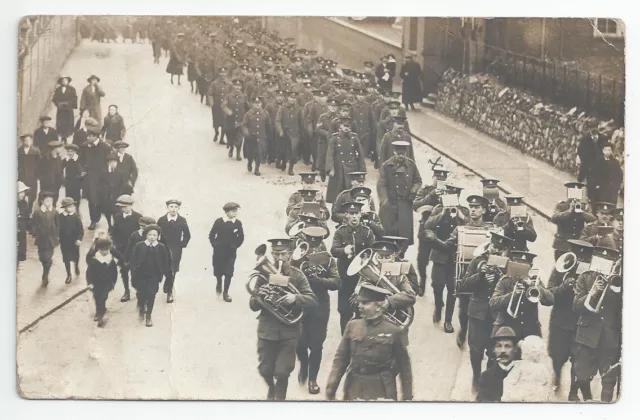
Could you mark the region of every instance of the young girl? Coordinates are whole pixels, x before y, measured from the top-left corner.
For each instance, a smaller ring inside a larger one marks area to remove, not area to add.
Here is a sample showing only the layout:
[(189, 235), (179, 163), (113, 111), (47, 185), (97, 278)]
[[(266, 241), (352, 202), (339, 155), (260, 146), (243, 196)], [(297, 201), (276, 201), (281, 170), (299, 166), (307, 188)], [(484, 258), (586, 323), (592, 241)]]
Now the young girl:
[[(228, 293), (233, 274), (237, 250), (242, 244), (244, 240), (244, 235), (242, 223), (237, 218), (238, 210), (240, 206), (236, 203), (231, 202), (224, 205), (223, 209), (225, 216), (218, 218), (214, 223), (209, 235), (209, 239), (213, 249), (213, 256), (212, 260), (213, 264), (214, 274), (217, 280), (216, 294), (220, 294), (223, 291), (223, 297), (226, 302), (231, 302), (232, 300)], [(222, 278), (224, 275), (224, 291), (222, 289)]]
[(98, 327), (103, 327), (105, 323), (104, 319), (104, 315), (106, 311), (106, 302), (109, 293), (115, 286), (117, 279), (117, 265), (115, 259), (111, 253), (112, 247), (112, 243), (109, 239), (101, 238), (97, 238), (94, 244), (96, 251), (95, 255), (87, 262), (87, 281), (92, 291), (96, 307), (96, 313), (94, 319), (98, 323)]

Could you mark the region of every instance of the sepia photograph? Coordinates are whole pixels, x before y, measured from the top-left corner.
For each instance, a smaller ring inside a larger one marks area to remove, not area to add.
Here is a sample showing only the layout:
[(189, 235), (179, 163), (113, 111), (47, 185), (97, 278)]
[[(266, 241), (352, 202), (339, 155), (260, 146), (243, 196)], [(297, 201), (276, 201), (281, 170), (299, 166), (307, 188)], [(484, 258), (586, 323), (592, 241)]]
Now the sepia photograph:
[(45, 15), (26, 15), (18, 22), (17, 131), (14, 147), (17, 152), (16, 389), (22, 399), (268, 401), (353, 401), (615, 403), (623, 396), (622, 337), (626, 74), (624, 21), (619, 17), (534, 17), (130, 15)]

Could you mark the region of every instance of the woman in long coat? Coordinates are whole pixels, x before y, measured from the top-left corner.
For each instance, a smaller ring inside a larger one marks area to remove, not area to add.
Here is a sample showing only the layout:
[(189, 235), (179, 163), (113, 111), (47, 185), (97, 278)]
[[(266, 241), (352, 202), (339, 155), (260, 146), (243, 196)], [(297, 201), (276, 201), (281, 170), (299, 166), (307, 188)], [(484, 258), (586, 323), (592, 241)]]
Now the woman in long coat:
[(173, 76), (176, 75), (178, 76), (178, 83), (180, 86), (180, 77), (183, 73), (183, 69), (185, 61), (185, 53), (183, 41), (183, 34), (179, 33), (176, 40), (172, 44), (170, 48), (170, 58), (166, 70), (171, 76), (171, 82), (173, 85)]
[(325, 202), (333, 203), (339, 193), (350, 187), (350, 181), (346, 175), (350, 172), (366, 172), (365, 156), (361, 145), (357, 135), (343, 130), (350, 125), (351, 118), (343, 116), (340, 120), (340, 131), (332, 136), (329, 141), (326, 159), (326, 173), (330, 178), (328, 184)]
[(422, 76), (422, 70), (419, 63), (415, 62), (413, 54), (411, 54), (406, 57), (406, 61), (400, 71), (400, 76), (403, 80), (402, 85), (402, 100), (407, 110), (411, 107), (411, 109), (415, 110), (414, 103), (421, 103), (423, 98), (421, 82)]
[(120, 141), (124, 139), (126, 132), (125, 125), (123, 119), (118, 112), (118, 107), (115, 105), (109, 105), (109, 114), (105, 117), (103, 126), (101, 132), (104, 136), (107, 143), (111, 146), (117, 141)]
[(74, 130), (74, 111), (78, 106), (78, 100), (75, 88), (69, 85), (72, 79), (69, 77), (63, 77), (58, 80), (59, 87), (57, 87), (54, 93), (52, 101), (57, 108), (56, 119), (56, 130), (61, 138), (65, 139), (73, 134)]
[(83, 90), (80, 101), (80, 110), (82, 111), (86, 109), (89, 110), (90, 116), (100, 123), (102, 120), (102, 115), (100, 102), (101, 98), (105, 96), (105, 94), (98, 84), (100, 80), (99, 76), (91, 75), (87, 80), (89, 84)]

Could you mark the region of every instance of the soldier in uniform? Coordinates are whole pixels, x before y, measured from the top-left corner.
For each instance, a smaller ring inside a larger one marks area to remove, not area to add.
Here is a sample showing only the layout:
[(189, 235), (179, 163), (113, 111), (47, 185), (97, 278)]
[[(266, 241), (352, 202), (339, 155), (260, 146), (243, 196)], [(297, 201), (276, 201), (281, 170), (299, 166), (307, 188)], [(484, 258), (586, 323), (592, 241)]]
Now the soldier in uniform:
[(358, 171), (362, 172), (366, 171), (365, 157), (359, 139), (350, 129), (350, 125), (353, 120), (349, 117), (339, 117), (340, 131), (330, 137), (326, 157), (325, 174), (330, 177), (328, 184), (326, 196), (327, 202), (333, 203), (339, 193), (348, 187), (346, 174), (350, 172)]
[[(342, 211), (343, 204), (353, 200), (351, 193), (352, 188), (363, 187), (366, 176), (366, 172), (351, 172), (347, 174), (350, 181), (351, 188), (343, 190), (336, 198), (333, 203), (331, 211), (331, 219), (338, 224), (342, 224), (345, 215)], [(369, 210), (375, 212), (376, 209), (373, 197), (370, 196), (369, 204)]]
[(483, 253), (471, 261), (463, 277), (460, 289), (461, 293), (471, 293), (467, 314), (469, 318), (468, 335), (468, 342), (470, 350), (470, 361), (473, 373), (473, 387), (477, 389), (480, 377), (482, 362), (485, 352), (491, 363), (494, 357), (491, 351), (491, 334), (493, 326), (493, 317), (489, 305), (489, 301), (494, 291), (495, 286), (503, 272), (500, 267), (486, 265), (490, 255), (506, 257), (511, 246), (512, 239), (492, 231), (490, 242)]
[(242, 92), (242, 79), (235, 78), (233, 81), (233, 87), (231, 92), (224, 97), (222, 107), (223, 110), (226, 115), (224, 127), (227, 139), (229, 152), (227, 156), (233, 157), (234, 147), (236, 151), (236, 160), (241, 161), (240, 152), (242, 148), (243, 140), (242, 132), (240, 127), (248, 107), (247, 99)]
[(366, 400), (389, 399), (397, 400), (396, 377), (399, 372), (402, 386), (403, 400), (411, 400), (413, 396), (411, 365), (402, 331), (384, 318), (384, 304), (390, 293), (384, 289), (364, 283), (358, 291), (358, 303), (361, 319), (353, 319), (347, 326), (336, 354), (326, 388), (326, 396), (328, 400), (334, 400), (338, 386), (343, 376), (347, 374), (344, 390), (344, 400)]
[(418, 296), (424, 296), (426, 288), (427, 269), (429, 262), (429, 258), (431, 247), (428, 240), (421, 234), (425, 232), (424, 225), (430, 217), (434, 207), (441, 203), (440, 197), (444, 190), (443, 188), (438, 188), (438, 183), (443, 183), (446, 181), (449, 171), (441, 167), (433, 167), (433, 184), (426, 184), (419, 189), (413, 204), (414, 211), (421, 214), (421, 218), (419, 222), (419, 228), (418, 237), (419, 245), (417, 259), (418, 274), (420, 278)]
[[(268, 294), (268, 285), (256, 283), (257, 295), (251, 297), (249, 303), (250, 309), (255, 312), (259, 311), (257, 332), (258, 338), (257, 352), (259, 361), (258, 370), (268, 386), (267, 400), (285, 400), (288, 386), (288, 379), (295, 366), (297, 344), (301, 334), (301, 323), (286, 325), (280, 322), (269, 312), (263, 309), (261, 300)], [(290, 264), (291, 250), (291, 239), (270, 239), (272, 256), (280, 268), (281, 276), (288, 276), (288, 281), (298, 290), (300, 294), (286, 293), (281, 304), (293, 306), (307, 311), (315, 309), (317, 305), (317, 301), (306, 277), (302, 272)]]
[[(532, 302), (524, 296), (528, 288), (534, 286), (533, 278), (505, 275), (497, 283), (489, 304), (492, 312), (495, 314), (494, 333), (502, 326), (508, 326), (514, 329), (519, 340), (523, 339), (530, 335), (542, 336), (540, 323), (538, 317), (538, 303)], [(525, 265), (531, 266), (536, 255), (526, 251), (512, 250), (510, 254), (510, 260)], [(539, 303), (546, 307), (554, 304), (554, 295), (539, 281), (536, 286), (539, 291)], [(516, 301), (521, 300), (518, 311), (513, 318), (507, 311), (513, 294), (513, 305), (511, 309), (515, 311)]]
[(406, 117), (398, 116), (393, 116), (393, 129), (384, 135), (379, 149), (378, 150), (378, 158), (377, 162), (379, 166), (382, 166), (386, 161), (392, 157), (394, 153), (393, 144), (396, 141), (404, 141), (409, 143), (406, 155), (409, 158), (413, 161), (415, 159), (411, 136), (405, 130), (404, 125), (406, 121)]
[(318, 138), (319, 136), (316, 130), (318, 124), (321, 116), (328, 111), (327, 98), (327, 92), (323, 90), (313, 90), (314, 99), (306, 104), (303, 109), (303, 114), (306, 124), (307, 134), (310, 140), (310, 151), (313, 162), (312, 167), (312, 171), (319, 169), (318, 162)]
[(326, 338), (330, 312), (330, 298), (328, 292), (338, 290), (341, 284), (336, 261), (327, 251), (323, 241), (326, 234), (326, 229), (316, 226), (304, 227), (302, 232), (309, 247), (306, 256), (298, 261), (292, 261), (292, 265), (301, 270), (306, 277), (319, 305), (314, 310), (305, 312), (302, 322), (302, 334), (298, 343), (297, 353), (300, 364), (299, 383), (304, 384), (308, 381), (308, 389), (310, 394), (317, 394), (321, 391), (317, 383), (317, 378), (322, 358), (323, 345)]
[[(497, 215), (493, 222), (498, 227), (502, 228), (505, 235), (513, 239), (513, 246), (515, 250), (524, 251), (528, 250), (527, 242), (535, 242), (537, 235), (532, 218), (526, 212), (526, 208), (523, 204), (522, 197), (511, 195), (506, 197), (508, 207)], [(525, 215), (517, 214), (513, 214), (515, 211), (515, 207), (519, 213), (523, 213)]]
[(333, 238), (331, 253), (338, 261), (338, 269), (341, 277), (342, 285), (338, 293), (338, 311), (340, 314), (340, 321), (341, 331), (343, 334), (347, 324), (354, 314), (353, 308), (350, 304), (349, 299), (354, 292), (359, 278), (358, 274), (351, 276), (347, 276), (347, 268), (357, 254), (363, 250), (370, 247), (375, 240), (375, 236), (369, 227), (360, 224), (362, 203), (348, 202), (344, 204), (343, 211), (346, 215), (345, 221), (336, 231)]
[(278, 154), (280, 164), (275, 166), (284, 171), (288, 159), (289, 165), (288, 175), (294, 175), (293, 168), (299, 158), (301, 137), (305, 129), (305, 124), (302, 109), (296, 104), (297, 96), (297, 92), (289, 92), (286, 104), (280, 107), (277, 113), (276, 118), (274, 123), (276, 132), (280, 139), (280, 150)]
[(250, 173), (253, 169), (253, 164), (255, 161), (255, 169), (254, 173), (257, 177), (261, 174), (259, 169), (262, 161), (266, 158), (268, 135), (272, 129), (269, 114), (262, 107), (262, 97), (257, 96), (251, 100), (252, 107), (245, 115), (241, 126), (245, 137), (245, 143), (244, 156), (248, 159), (247, 169)]
[[(566, 274), (559, 272), (554, 268), (548, 280), (548, 289), (554, 296), (554, 304), (552, 308), (549, 326), (548, 353), (552, 360), (555, 377), (555, 387), (559, 386), (562, 367), (571, 357), (574, 346), (575, 333), (579, 314), (573, 311), (574, 292), (577, 276), (587, 269), (590, 262), (593, 249), (593, 245), (584, 241), (572, 239), (567, 239), (568, 250), (576, 255), (576, 267)], [(571, 371), (571, 384), (568, 401), (578, 401), (578, 384), (575, 379), (574, 367), (572, 362)], [(580, 390), (585, 401), (592, 398), (589, 383), (581, 383)]]
[(481, 181), (483, 189), (483, 196), (489, 200), (489, 205), (486, 213), (485, 214), (485, 219), (488, 223), (492, 223), (495, 218), (499, 213), (500, 211), (504, 211), (507, 207), (505, 201), (500, 197), (499, 190), (497, 185), (500, 181), (496, 179), (482, 179)]
[[(618, 363), (620, 357), (621, 345), (622, 289), (610, 284), (594, 271), (587, 271), (578, 276), (573, 303), (573, 308), (579, 315), (575, 339), (577, 344), (575, 353), (573, 357), (573, 366), (578, 384), (590, 383), (596, 373), (600, 373), (602, 386), (601, 401), (606, 402), (611, 402), (620, 367)], [(593, 256), (613, 261), (617, 260), (620, 254), (614, 249), (596, 246), (593, 250)], [(600, 298), (602, 303), (597, 313), (586, 306), (595, 309)]]
[(375, 149), (376, 128), (377, 122), (374, 117), (372, 107), (365, 100), (365, 89), (358, 88), (354, 90), (355, 92), (355, 100), (352, 107), (352, 116), (357, 128), (357, 133), (361, 142), (365, 155), (374, 161), (374, 157), (377, 151)]
[[(441, 319), (442, 308), (444, 304), (443, 299), (444, 288), (447, 287), (447, 292), (444, 331), (448, 333), (453, 333), (454, 329), (451, 323), (456, 300), (455, 293), (455, 261), (454, 254), (445, 242), (457, 226), (464, 223), (469, 217), (469, 211), (459, 205), (445, 208), (441, 205), (437, 205), (434, 209), (431, 216), (421, 228), (419, 235), (423, 236), (431, 246), (430, 259), (433, 264), (431, 275), (432, 286), (434, 294), (435, 306), (433, 317), (433, 323), (439, 323)], [(462, 189), (448, 184), (447, 189), (449, 193), (453, 193), (459, 196)]]
[[(309, 213), (309, 211), (305, 209), (305, 203), (317, 203), (317, 210), (313, 210), (313, 215), (323, 222), (329, 219), (329, 211), (321, 197), (317, 201), (319, 190), (311, 189), (302, 189), (298, 191), (303, 201), (293, 206), (288, 215), (288, 220), (285, 229), (287, 231), (295, 224), (299, 223), (299, 216), (303, 213)], [(309, 204), (310, 208), (315, 206)], [(326, 227), (326, 222), (322, 224)]]
[(413, 244), (413, 212), (412, 205), (418, 191), (422, 184), (422, 179), (415, 163), (407, 154), (410, 144), (403, 141), (394, 141), (393, 146), (393, 157), (383, 162), (380, 168), (380, 175), (377, 186), (380, 205), (380, 218), (385, 231), (388, 235), (394, 235), (408, 238), (400, 254), (402, 258), (408, 247)]
[(556, 205), (551, 221), (557, 225), (557, 230), (553, 244), (554, 252), (554, 260), (556, 260), (570, 248), (568, 241), (570, 239), (579, 239), (582, 231), (585, 225), (594, 222), (595, 218), (582, 201), (581, 199), (575, 198), (578, 195), (582, 196), (583, 192), (584, 184), (577, 182), (570, 182), (565, 184), (568, 191), (568, 199), (560, 202)]
[(220, 67), (218, 70), (218, 77), (211, 83), (209, 91), (209, 96), (211, 96), (211, 103), (213, 128), (215, 132), (213, 140), (215, 143), (218, 139), (218, 135), (222, 145), (226, 144), (224, 140), (225, 134), (224, 126), (225, 126), (226, 115), (222, 107), (226, 96), (233, 90), (232, 86), (227, 79), (227, 73), (228, 69), (225, 67)]
[[(299, 174), (301, 178), (302, 189), (311, 189), (311, 186), (315, 183), (315, 179), (318, 174), (315, 172), (303, 172)], [(301, 194), (299, 189), (289, 197), (286, 210), (286, 214), (288, 215), (293, 207), (303, 201)]]
[(316, 168), (320, 171), (321, 180), (324, 182), (326, 178), (326, 174), (325, 170), (326, 164), (327, 152), (329, 140), (332, 134), (332, 123), (334, 119), (338, 117), (338, 101), (334, 98), (327, 99), (327, 111), (319, 116), (314, 131), (315, 137), (317, 140), (317, 159)]
[(596, 221), (590, 223), (585, 225), (580, 236), (580, 239), (589, 242), (593, 245), (597, 245), (597, 243), (602, 237), (606, 236), (609, 232), (604, 232), (607, 230), (611, 230), (611, 219), (612, 221), (611, 213), (617, 207), (613, 204), (609, 203), (595, 203), (596, 215)]
[[(268, 163), (271, 164), (277, 161), (278, 154), (277, 156), (279, 141), (274, 124), (279, 108), (283, 105), (285, 91), (279, 89), (275, 89), (272, 96), (267, 99), (266, 102), (265, 109), (268, 113), (272, 122), (271, 127), (272, 128), (269, 134), (268, 145)], [(277, 83), (273, 81), (268, 82), (277, 87)]]
[(611, 239), (613, 246), (619, 251), (622, 256), (623, 252), (623, 241), (624, 223), (623, 225), (624, 212), (623, 208), (615, 208), (612, 213), (612, 225), (614, 229), (610, 235), (609, 234), (609, 239)]

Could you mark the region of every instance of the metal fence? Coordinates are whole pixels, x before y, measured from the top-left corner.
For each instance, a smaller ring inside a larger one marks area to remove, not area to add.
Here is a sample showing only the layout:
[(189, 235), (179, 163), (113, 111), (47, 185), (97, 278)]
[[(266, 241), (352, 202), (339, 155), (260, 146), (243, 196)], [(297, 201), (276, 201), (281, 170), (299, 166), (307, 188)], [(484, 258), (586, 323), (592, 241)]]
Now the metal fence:
[(589, 73), (562, 62), (538, 59), (522, 55), (484, 44), (471, 43), (471, 49), (475, 48), (481, 53), (475, 55), (475, 62), (473, 66), (476, 72), (491, 73), (499, 77), (505, 84), (522, 88), (535, 93), (549, 101), (570, 107), (577, 107), (605, 119), (613, 119), (622, 126), (624, 121), (625, 82), (597, 74)]
[(45, 109), (51, 98), (62, 68), (70, 53), (79, 41), (76, 16), (31, 16), (23, 18), (20, 25), (19, 42), (18, 107), (18, 125), (19, 133), (31, 132), (38, 126), (38, 117)]

